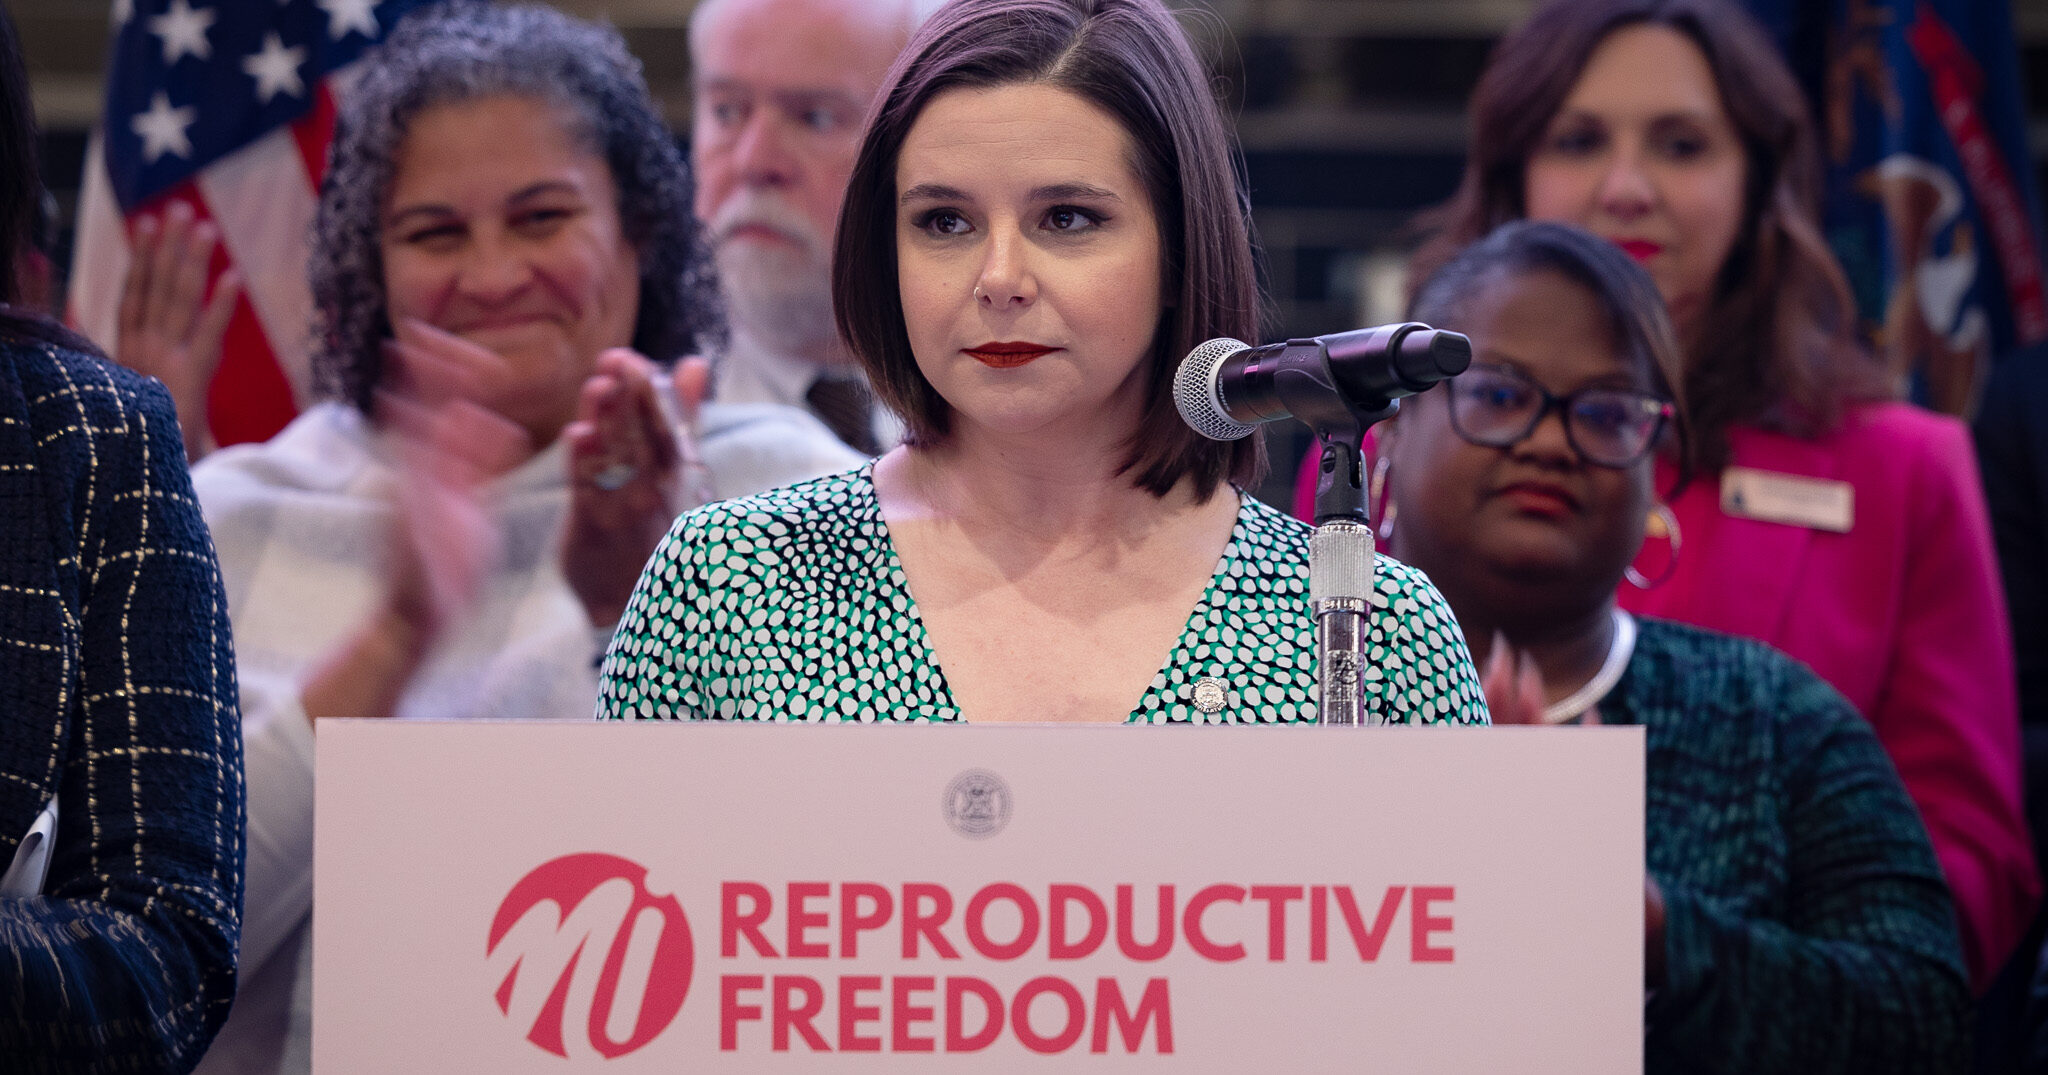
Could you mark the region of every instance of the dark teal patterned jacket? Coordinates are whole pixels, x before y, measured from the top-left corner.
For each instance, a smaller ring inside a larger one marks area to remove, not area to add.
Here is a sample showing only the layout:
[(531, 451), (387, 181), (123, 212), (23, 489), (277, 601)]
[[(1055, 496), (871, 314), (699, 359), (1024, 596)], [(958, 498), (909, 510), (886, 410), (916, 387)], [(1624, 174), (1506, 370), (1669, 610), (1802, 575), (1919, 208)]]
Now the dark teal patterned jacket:
[(174, 411), (162, 386), (75, 352), (0, 336), (0, 871), (53, 795), (60, 809), (55, 849), (41, 897), (0, 900), (0, 1069), (9, 1072), (183, 1072), (195, 1065), (228, 1012), (234, 992), (243, 859), (242, 767), (232, 651), (217, 565), (191, 489)]
[(1604, 722), (1645, 724), (1648, 743), (1647, 860), (1666, 900), (1666, 981), (1647, 1007), (1647, 1072), (1841, 1073), (1928, 1073), (1963, 1070), (1969, 1058), (1966, 1026), (1970, 1005), (1950, 898), (1917, 813), (1869, 726), (1843, 698), (1802, 665), (1761, 643), (1644, 618), (1633, 660), (1599, 709)]

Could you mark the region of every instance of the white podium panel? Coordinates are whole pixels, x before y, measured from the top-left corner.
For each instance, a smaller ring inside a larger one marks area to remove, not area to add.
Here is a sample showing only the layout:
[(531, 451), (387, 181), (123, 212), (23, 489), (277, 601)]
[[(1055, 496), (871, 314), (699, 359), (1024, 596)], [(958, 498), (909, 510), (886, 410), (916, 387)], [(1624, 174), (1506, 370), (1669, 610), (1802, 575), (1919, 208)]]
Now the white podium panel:
[(1644, 749), (1641, 729), (1214, 727), (991, 727), (321, 721), (318, 740), (313, 1056), (317, 1072), (1166, 1071), (1629, 1072), (1640, 1071)]

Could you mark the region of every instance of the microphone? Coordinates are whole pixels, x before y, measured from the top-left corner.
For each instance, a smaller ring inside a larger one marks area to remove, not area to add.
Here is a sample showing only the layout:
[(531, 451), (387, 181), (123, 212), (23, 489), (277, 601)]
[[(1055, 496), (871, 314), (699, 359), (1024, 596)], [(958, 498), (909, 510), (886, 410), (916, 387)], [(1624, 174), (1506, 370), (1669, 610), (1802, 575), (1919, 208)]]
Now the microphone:
[(1366, 713), (1362, 679), (1366, 667), (1372, 581), (1376, 566), (1375, 544), (1365, 502), (1360, 446), (1368, 426), (1394, 414), (1400, 400), (1464, 371), (1471, 362), (1471, 342), (1463, 335), (1409, 322), (1253, 347), (1231, 338), (1210, 339), (1190, 351), (1176, 372), (1173, 389), (1176, 406), (1189, 426), (1211, 440), (1230, 441), (1250, 435), (1258, 424), (1290, 416), (1303, 421), (1323, 442), (1323, 458), (1316, 502), (1316, 529), (1309, 547), (1310, 605), (1317, 627), (1319, 722), (1335, 727), (1382, 723), (1385, 716)]
[(1385, 417), (1396, 400), (1422, 391), (1465, 370), (1472, 359), (1469, 338), (1457, 333), (1437, 330), (1418, 322), (1405, 322), (1254, 347), (1232, 338), (1211, 339), (1195, 347), (1177, 368), (1173, 389), (1175, 402), (1186, 423), (1203, 436), (1224, 442), (1249, 436), (1257, 425), (1289, 416), (1300, 419), (1321, 435), (1335, 423), (1353, 424), (1363, 416)]

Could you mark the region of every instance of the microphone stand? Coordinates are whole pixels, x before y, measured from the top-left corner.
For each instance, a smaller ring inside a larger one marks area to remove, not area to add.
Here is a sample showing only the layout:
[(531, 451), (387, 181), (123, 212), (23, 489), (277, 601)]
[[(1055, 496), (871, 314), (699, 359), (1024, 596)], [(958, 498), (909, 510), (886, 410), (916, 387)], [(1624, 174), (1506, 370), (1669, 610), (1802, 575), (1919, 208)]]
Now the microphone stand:
[[(1307, 424), (1320, 440), (1321, 454), (1314, 529), (1309, 551), (1310, 599), (1317, 630), (1320, 723), (1349, 726), (1386, 723), (1383, 714), (1366, 714), (1362, 689), (1375, 565), (1374, 539), (1365, 487), (1362, 444), (1367, 429), (1397, 413), (1399, 400), (1465, 370), (1472, 356), (1468, 338), (1414, 321), (1252, 348), (1232, 339), (1209, 340), (1188, 356), (1175, 380), (1176, 404), (1194, 430), (1224, 441), (1249, 434), (1253, 424), (1289, 415)], [(1218, 380), (1225, 361), (1238, 363), (1230, 391)]]
[(1316, 526), (1309, 547), (1310, 607), (1316, 620), (1319, 691), (1318, 722), (1336, 727), (1385, 724), (1383, 715), (1366, 713), (1362, 685), (1375, 564), (1375, 543), (1365, 486), (1362, 443), (1366, 429), (1398, 411), (1399, 399), (1389, 399), (1377, 410), (1363, 411), (1346, 406), (1344, 420), (1314, 422), (1322, 452), (1315, 506)]
[[(1319, 692), (1318, 721), (1324, 725), (1353, 726), (1384, 723), (1384, 716), (1366, 713), (1362, 688), (1375, 564), (1374, 537), (1365, 487), (1362, 446), (1366, 430), (1398, 412), (1400, 396), (1420, 389), (1393, 376), (1382, 383), (1353, 383), (1340, 387), (1329, 353), (1334, 337), (1292, 341), (1264, 349), (1262, 364), (1275, 402), (1315, 432), (1322, 450), (1315, 509), (1316, 528), (1309, 546), (1310, 605), (1316, 620)], [(1391, 335), (1397, 341), (1422, 325), (1401, 323), (1344, 335), (1340, 338), (1357, 347)], [(1437, 334), (1431, 331), (1428, 358), (1435, 364)]]

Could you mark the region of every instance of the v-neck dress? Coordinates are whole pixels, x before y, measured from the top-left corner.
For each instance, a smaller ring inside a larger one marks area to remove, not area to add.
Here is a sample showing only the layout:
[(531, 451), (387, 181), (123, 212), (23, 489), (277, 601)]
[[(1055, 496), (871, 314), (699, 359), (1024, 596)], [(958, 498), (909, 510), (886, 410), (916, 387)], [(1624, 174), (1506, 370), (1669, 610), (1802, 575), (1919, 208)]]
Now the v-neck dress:
[[(963, 720), (934, 654), (880, 510), (870, 464), (859, 469), (698, 509), (680, 518), (645, 569), (602, 665), (597, 717), (828, 721)], [(1315, 631), (1308, 601), (1308, 526), (1240, 493), (1240, 506), (1230, 542), (1173, 648), (1126, 720), (1133, 722), (1280, 723), (1315, 719)], [(1367, 707), (1397, 723), (1486, 723), (1487, 711), (1464, 639), (1440, 593), (1413, 567), (1379, 557), (1368, 634)]]

